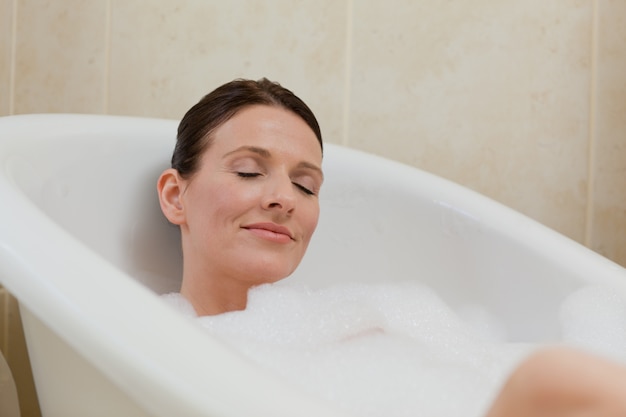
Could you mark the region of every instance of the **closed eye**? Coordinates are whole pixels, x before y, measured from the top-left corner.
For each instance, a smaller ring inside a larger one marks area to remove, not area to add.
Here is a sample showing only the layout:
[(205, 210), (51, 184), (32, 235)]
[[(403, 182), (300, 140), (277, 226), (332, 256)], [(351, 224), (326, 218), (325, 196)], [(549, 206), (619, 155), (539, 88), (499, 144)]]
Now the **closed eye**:
[(235, 173), (240, 177), (245, 178), (252, 178), (257, 177), (261, 175), (261, 173), (251, 172), (239, 172)]
[(294, 185), (303, 192), (308, 195), (314, 195), (315, 193), (311, 190), (307, 188), (300, 184), (293, 182)]
[[(263, 175), (262, 173), (252, 172), (241, 172), (237, 171), (236, 174), (238, 177), (249, 179), (258, 177)], [(305, 194), (308, 195), (315, 195), (315, 192), (312, 190), (303, 185), (296, 182), (292, 182), (292, 184)]]

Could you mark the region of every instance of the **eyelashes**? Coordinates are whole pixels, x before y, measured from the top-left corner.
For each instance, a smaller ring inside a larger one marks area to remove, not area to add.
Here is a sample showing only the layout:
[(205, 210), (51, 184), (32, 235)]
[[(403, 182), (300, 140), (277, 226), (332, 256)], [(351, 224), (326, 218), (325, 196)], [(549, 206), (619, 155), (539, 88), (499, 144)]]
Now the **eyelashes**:
[(262, 175), (260, 173), (250, 172), (236, 172), (237, 175), (242, 178), (254, 178)]
[[(236, 175), (244, 179), (251, 179), (256, 178), (262, 176), (262, 174), (261, 173), (253, 172), (236, 172)], [(305, 194), (308, 195), (315, 195), (314, 191), (296, 182), (292, 182), (293, 185)]]
[(305, 187), (300, 184), (293, 182), (291, 183), (295, 185), (295, 186), (303, 192), (308, 195), (314, 195), (315, 193), (311, 190)]

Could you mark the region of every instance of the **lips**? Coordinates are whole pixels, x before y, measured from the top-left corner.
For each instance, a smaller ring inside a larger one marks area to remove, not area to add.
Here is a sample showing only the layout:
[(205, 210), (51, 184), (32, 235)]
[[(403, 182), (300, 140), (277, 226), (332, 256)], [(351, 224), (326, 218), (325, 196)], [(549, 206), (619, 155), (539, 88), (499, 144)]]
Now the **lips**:
[(273, 223), (268, 222), (264, 223), (247, 224), (241, 227), (251, 232), (257, 236), (262, 238), (268, 240), (281, 243), (286, 243), (295, 240), (291, 231), (287, 228), (283, 226)]

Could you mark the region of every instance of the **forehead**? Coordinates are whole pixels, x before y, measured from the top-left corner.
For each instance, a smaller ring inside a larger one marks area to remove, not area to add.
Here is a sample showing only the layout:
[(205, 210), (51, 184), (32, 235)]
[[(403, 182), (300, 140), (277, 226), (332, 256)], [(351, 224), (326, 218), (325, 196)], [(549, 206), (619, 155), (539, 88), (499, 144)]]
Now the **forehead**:
[(280, 107), (264, 105), (254, 105), (242, 109), (215, 130), (212, 134), (211, 144), (207, 150), (208, 153), (218, 157), (241, 146), (255, 146), (266, 149), (272, 153), (280, 151), (321, 162), (322, 151), (319, 142), (313, 131), (301, 117), (289, 110)]

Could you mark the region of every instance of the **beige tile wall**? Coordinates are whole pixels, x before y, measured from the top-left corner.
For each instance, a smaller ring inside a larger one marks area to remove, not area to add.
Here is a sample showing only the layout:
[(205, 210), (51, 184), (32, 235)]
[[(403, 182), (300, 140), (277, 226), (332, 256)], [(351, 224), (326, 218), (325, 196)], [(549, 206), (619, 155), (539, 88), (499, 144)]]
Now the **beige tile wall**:
[(341, 131), (343, 102), (341, 95), (345, 83), (346, 39), (346, 18), (347, 10), (345, 2), (333, 0), (303, 0), (294, 8), (292, 0), (257, 1), (177, 1), (111, 0), (111, 27), (108, 113), (174, 118), (179, 119), (190, 106), (215, 87), (236, 77), (259, 78), (264, 76), (282, 83), (297, 92), (316, 111), (327, 137), (336, 139)]
[(102, 113), (104, 96), (104, 75), (106, 71), (106, 19), (107, 1), (77, 0), (51, 1), (37, 0), (18, 0), (16, 22), (17, 26), (15, 60), (15, 95), (14, 99), (15, 113), (69, 112), (88, 113)]
[(41, 414), (37, 400), (35, 388), (29, 359), (19, 313), (19, 306), (17, 300), (4, 289), (0, 287), (0, 310), (3, 314), (0, 318), (0, 349), (6, 360), (12, 372), (16, 387), (18, 391), (18, 397), (19, 405), (22, 417), (39, 417)]
[(590, 206), (592, 215), (589, 220), (590, 247), (600, 253), (626, 266), (626, 3), (622, 0), (603, 0), (598, 2), (598, 20), (596, 38), (597, 67), (595, 73), (593, 139), (591, 151), (589, 156), (592, 166), (590, 177), (594, 186)]
[(14, 38), (13, 33), (13, 20), (14, 0), (0, 0), (0, 115), (5, 115), (10, 114), (12, 110), (11, 105), (11, 78), (12, 60), (13, 42)]
[(592, 9), (589, 1), (561, 1), (557, 2), (469, 0), (461, 2), (436, 2), (397, 0), (398, 8), (389, 8), (385, 2), (355, 2), (354, 17), (350, 129), (350, 145), (403, 161), (469, 186), (523, 212), (579, 241), (584, 241), (587, 180)]
[[(258, 78), (264, 76), (280, 81), (307, 101), (318, 115), (327, 140), (381, 154), (427, 170), (470, 187), (509, 205), (626, 266), (626, 6), (623, 0), (474, 0), (439, 2), (424, 0), (303, 0), (296, 3), (290, 0), (98, 0), (0, 0), (0, 114), (44, 112), (102, 113), (180, 118), (186, 109), (216, 85), (236, 77)], [(0, 291), (0, 337), (3, 350), (23, 359), (23, 343), (15, 315), (14, 299)], [(27, 367), (20, 358), (20, 379)]]

